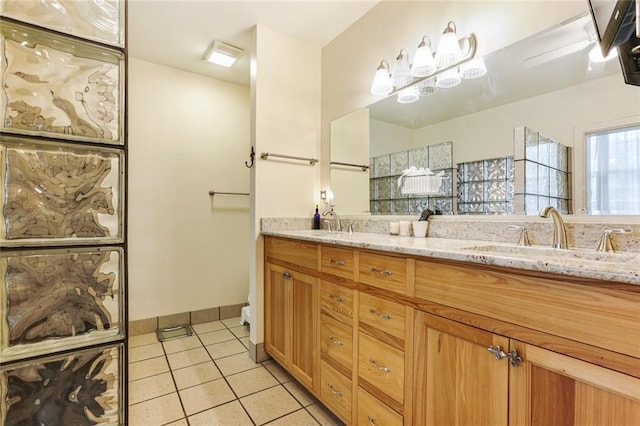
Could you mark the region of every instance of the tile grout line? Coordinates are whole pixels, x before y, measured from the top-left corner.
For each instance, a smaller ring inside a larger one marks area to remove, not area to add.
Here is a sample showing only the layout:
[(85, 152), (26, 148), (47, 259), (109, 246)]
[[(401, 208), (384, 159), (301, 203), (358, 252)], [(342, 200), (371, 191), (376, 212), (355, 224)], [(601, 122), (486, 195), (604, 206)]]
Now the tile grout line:
[[(164, 353), (167, 364), (169, 366), (169, 370), (175, 389), (176, 396), (178, 397), (184, 418), (188, 425), (190, 424), (188, 418), (186, 414), (186, 411), (183, 403), (182, 398), (178, 389), (177, 383), (175, 379), (174, 373), (169, 362), (168, 356), (165, 348), (163, 342), (160, 342), (161, 345)], [(181, 420), (179, 419), (171, 422), (168, 423), (170, 423)]]

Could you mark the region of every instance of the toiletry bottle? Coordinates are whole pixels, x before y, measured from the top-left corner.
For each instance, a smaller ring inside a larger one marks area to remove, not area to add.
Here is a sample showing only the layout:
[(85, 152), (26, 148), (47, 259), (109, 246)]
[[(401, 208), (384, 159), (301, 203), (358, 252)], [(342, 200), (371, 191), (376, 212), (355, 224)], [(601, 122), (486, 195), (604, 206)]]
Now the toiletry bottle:
[(317, 204), (316, 206), (315, 213), (313, 217), (313, 229), (319, 230), (320, 228), (320, 216)]

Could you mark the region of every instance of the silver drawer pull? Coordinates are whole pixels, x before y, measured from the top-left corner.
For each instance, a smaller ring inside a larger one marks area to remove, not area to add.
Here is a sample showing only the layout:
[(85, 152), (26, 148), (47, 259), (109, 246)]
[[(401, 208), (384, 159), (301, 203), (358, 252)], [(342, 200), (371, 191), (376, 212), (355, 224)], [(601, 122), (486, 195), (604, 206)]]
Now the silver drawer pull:
[(329, 260), (330, 264), (335, 264), (333, 265), (341, 266), (345, 265), (345, 262), (341, 260), (336, 261), (336, 260), (331, 259)]
[(389, 270), (381, 270), (371, 266), (370, 271), (374, 273), (378, 273), (389, 276), (392, 275), (393, 272)]
[(339, 346), (341, 346), (345, 344), (341, 341), (336, 339), (332, 336), (330, 336), (327, 338), (335, 344)]
[(377, 313), (374, 309), (370, 309), (370, 313), (375, 316), (382, 319), (389, 320), (393, 317), (389, 314), (381, 314)]
[(332, 294), (329, 294), (329, 297), (335, 301), (339, 303), (340, 303), (344, 302), (344, 298), (340, 296), (337, 296), (337, 297)]
[(375, 426), (375, 422), (374, 418), (369, 415), (370, 416), (367, 416), (368, 421), (370, 426)]
[(333, 394), (338, 396), (341, 397), (343, 396), (343, 393), (334, 389), (331, 383), (328, 383), (328, 387)]
[(284, 279), (289, 279), (291, 278), (291, 274), (290, 273), (285, 271), (285, 272), (282, 273), (283, 280)]
[(386, 373), (388, 373), (391, 371), (390, 368), (389, 368), (385, 366), (378, 366), (374, 358), (369, 358), (369, 362), (371, 366)]

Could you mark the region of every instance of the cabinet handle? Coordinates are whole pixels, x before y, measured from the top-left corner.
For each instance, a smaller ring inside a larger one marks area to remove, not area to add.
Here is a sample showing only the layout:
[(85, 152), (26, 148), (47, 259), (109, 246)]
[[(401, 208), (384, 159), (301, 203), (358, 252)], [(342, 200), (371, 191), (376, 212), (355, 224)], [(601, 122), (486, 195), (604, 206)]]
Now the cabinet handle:
[(385, 366), (378, 366), (374, 358), (369, 358), (369, 362), (371, 366), (386, 373), (388, 373), (391, 371), (390, 368), (389, 368)]
[(382, 319), (389, 320), (393, 317), (389, 314), (381, 314), (377, 313), (374, 309), (370, 309), (370, 313), (374, 316)]
[(374, 273), (378, 273), (389, 276), (392, 275), (393, 272), (389, 270), (381, 270), (376, 268), (372, 266), (371, 268), (370, 266), (370, 271)]
[(329, 336), (328, 339), (338, 346), (342, 346), (344, 343), (341, 341), (336, 339), (332, 336)]
[(522, 358), (518, 354), (516, 350), (514, 349), (508, 353), (506, 353), (498, 346), (489, 346), (488, 350), (495, 358), (496, 360), (500, 360), (504, 358), (508, 358), (510, 364), (514, 367), (518, 367), (519, 363), (522, 362)]
[(328, 387), (333, 394), (338, 396), (341, 397), (343, 396), (343, 393), (340, 391), (335, 390), (331, 383), (328, 383)]
[(289, 279), (291, 278), (291, 274), (288, 272), (283, 272), (282, 275), (283, 279)]
[(340, 303), (344, 302), (344, 298), (340, 296), (337, 297), (332, 294), (329, 294), (329, 297), (335, 301), (339, 303)]
[(368, 414), (367, 418), (370, 426), (375, 426), (375, 422), (374, 418), (369, 415)]
[(345, 265), (345, 262), (341, 260), (336, 261), (336, 260), (331, 259), (329, 260), (330, 264), (335, 264), (333, 265), (341, 266)]

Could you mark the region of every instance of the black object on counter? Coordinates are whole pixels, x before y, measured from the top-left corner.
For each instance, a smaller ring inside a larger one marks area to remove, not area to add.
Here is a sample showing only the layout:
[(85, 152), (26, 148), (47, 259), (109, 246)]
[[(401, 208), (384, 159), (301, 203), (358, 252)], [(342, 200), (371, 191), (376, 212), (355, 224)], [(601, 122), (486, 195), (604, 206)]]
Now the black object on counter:
[(417, 220), (422, 221), (428, 221), (428, 219), (431, 215), (436, 214), (437, 214), (437, 210), (434, 212), (427, 208), (421, 214), (419, 219)]
[(315, 213), (313, 217), (313, 225), (312, 229), (320, 230), (320, 220), (321, 218), (319, 212), (318, 206), (316, 205)]

